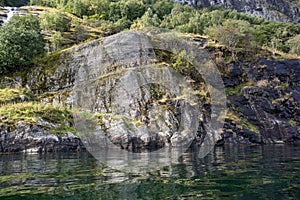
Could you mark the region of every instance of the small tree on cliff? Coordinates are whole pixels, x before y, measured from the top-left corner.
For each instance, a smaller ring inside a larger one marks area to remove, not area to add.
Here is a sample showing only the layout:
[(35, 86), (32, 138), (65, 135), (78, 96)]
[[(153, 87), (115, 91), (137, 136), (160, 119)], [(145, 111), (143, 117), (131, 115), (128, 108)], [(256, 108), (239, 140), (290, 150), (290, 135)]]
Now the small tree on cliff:
[(4, 73), (14, 71), (30, 65), (33, 58), (40, 54), (44, 52), (44, 43), (40, 28), (39, 21), (36, 17), (30, 15), (28, 16), (15, 16), (0, 29), (0, 73)]
[(236, 55), (238, 47), (244, 48), (248, 48), (253, 44), (251, 44), (253, 41), (250, 24), (246, 21), (240, 20), (226, 20), (222, 25), (214, 26), (210, 27), (205, 30), (208, 35), (214, 39), (225, 45), (227, 49), (231, 52), (233, 61), (234, 60), (236, 60)]
[(58, 31), (54, 33), (50, 39), (51, 45), (50, 44), (51, 48), (52, 53), (53, 52), (59, 50), (62, 46), (63, 41), (64, 39), (61, 33), (61, 32)]
[(287, 41), (287, 44), (290, 49), (290, 53), (296, 54), (300, 55), (300, 34), (298, 34)]
[(132, 25), (131, 28), (136, 29), (140, 29), (152, 27), (159, 27), (160, 23), (160, 19), (158, 18), (157, 14), (154, 14), (151, 8), (148, 8), (148, 9), (142, 17), (137, 19)]
[(46, 30), (52, 30), (64, 32), (70, 30), (71, 21), (68, 17), (63, 10), (58, 10), (48, 13), (43, 13), (41, 16), (41, 27)]

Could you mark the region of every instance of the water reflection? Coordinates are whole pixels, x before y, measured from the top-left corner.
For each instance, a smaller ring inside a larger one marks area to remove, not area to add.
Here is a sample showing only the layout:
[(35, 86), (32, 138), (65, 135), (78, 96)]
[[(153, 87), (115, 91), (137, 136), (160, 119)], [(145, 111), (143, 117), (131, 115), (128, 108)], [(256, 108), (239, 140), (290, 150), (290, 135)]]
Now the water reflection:
[(260, 199), (297, 198), (300, 194), (300, 167), (299, 146), (275, 146), (228, 146), (216, 148), (214, 152), (202, 159), (197, 159), (197, 153), (185, 153), (178, 164), (166, 166), (159, 170), (141, 174), (126, 173), (103, 167), (92, 156), (85, 152), (77, 153), (46, 154), (42, 155), (36, 154), (16, 154), (0, 155), (0, 195), (1, 199), (7, 198), (12, 199), (26, 198), (31, 199), (60, 199), (68, 197), (74, 199), (188, 199), (192, 198), (196, 199), (200, 198), (251, 199), (256, 198)]

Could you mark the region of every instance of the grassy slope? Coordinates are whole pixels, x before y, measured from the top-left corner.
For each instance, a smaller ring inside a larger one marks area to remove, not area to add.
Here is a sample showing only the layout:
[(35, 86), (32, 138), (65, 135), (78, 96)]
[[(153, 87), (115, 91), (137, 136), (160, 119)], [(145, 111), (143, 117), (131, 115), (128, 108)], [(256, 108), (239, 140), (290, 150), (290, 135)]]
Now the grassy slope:
[(41, 103), (48, 98), (47, 93), (40, 95), (34, 95), (29, 91), (26, 88), (6, 88), (0, 89), (0, 127), (9, 127), (13, 130), (18, 122), (22, 122), (31, 126), (38, 123), (38, 119), (42, 119), (53, 124), (53, 126), (43, 127), (53, 133), (62, 134), (70, 131), (75, 132), (75, 130), (72, 126), (73, 122), (71, 109), (70, 110), (65, 107), (48, 103)]
[[(92, 27), (87, 25), (84, 21), (84, 20), (72, 14), (68, 13), (66, 13), (69, 20), (71, 24), (73, 20), (74, 21), (79, 21), (83, 28), (86, 35), (87, 35), (87, 39), (88, 41), (100, 38), (107, 35), (107, 33), (103, 32), (101, 29)], [(49, 13), (57, 11), (57, 9), (49, 7), (37, 6), (23, 6), (22, 8), (28, 11), (32, 14), (36, 15), (41, 16), (42, 13)], [(71, 26), (70, 31), (64, 32), (62, 34), (64, 38), (64, 41), (63, 46), (65, 46), (65, 48), (69, 48), (68, 47), (76, 44), (75, 37), (75, 28)], [(43, 30), (44, 35), (47, 43), (48, 42), (50, 41), (53, 34), (53, 31), (45, 30)]]

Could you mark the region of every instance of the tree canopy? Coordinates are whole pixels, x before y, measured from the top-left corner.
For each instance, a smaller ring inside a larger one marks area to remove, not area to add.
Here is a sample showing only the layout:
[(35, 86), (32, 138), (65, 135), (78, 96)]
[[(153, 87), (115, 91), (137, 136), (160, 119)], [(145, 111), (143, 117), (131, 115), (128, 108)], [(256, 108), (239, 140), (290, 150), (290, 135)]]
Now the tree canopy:
[[(45, 9), (47, 13), (39, 14), (41, 25), (44, 31), (44, 35), (52, 52), (66, 46), (81, 42), (88, 39), (92, 39), (106, 35), (110, 35), (127, 29), (162, 28), (174, 29), (181, 32), (208, 35), (210, 39), (217, 41), (225, 46), (228, 51), (232, 53), (232, 58), (236, 59), (241, 51), (245, 52), (250, 55), (253, 52), (257, 52), (258, 47), (267, 47), (286, 52), (300, 54), (299, 45), (299, 40), (300, 28), (299, 24), (269, 21), (243, 13), (218, 7), (213, 7), (198, 9), (188, 5), (181, 5), (170, 0), (116, 0), (112, 1), (106, 0), (30, 0), (30, 5), (39, 5), (52, 7), (57, 9)], [(0, 62), (0, 72), (21, 68), (29, 65), (34, 57), (40, 54), (43, 50), (43, 43), (39, 22), (31, 16), (30, 20), (20, 17), (15, 17), (0, 30)], [(0, 0), (0, 3), (12, 2), (8, 0)], [(17, 21), (22, 21), (22, 23), (17, 23)]]
[(212, 26), (206, 29), (206, 33), (213, 38), (218, 41), (225, 45), (232, 54), (232, 57), (235, 61), (236, 57), (236, 52), (238, 47), (242, 47), (243, 48), (251, 46), (251, 42), (249, 41), (253, 41), (253, 36), (252, 34), (253, 30), (250, 25), (251, 24), (246, 21), (240, 20), (225, 20), (222, 25)]
[(0, 6), (8, 6), (17, 7), (27, 5), (29, 2), (29, 0), (0, 0)]
[(44, 49), (44, 43), (40, 27), (39, 20), (35, 17), (31, 15), (26, 16), (15, 16), (0, 29), (0, 73), (4, 73), (9, 72), (20, 69), (24, 67), (28, 67), (31, 63), (34, 57), (38, 56), (39, 54), (43, 53)]

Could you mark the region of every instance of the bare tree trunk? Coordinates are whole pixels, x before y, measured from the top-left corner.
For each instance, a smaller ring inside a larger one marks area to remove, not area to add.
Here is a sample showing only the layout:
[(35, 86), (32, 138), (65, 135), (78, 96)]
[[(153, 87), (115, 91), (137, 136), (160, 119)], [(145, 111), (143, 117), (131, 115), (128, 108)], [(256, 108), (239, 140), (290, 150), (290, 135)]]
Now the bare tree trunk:
[(271, 40), (272, 48), (272, 53), (274, 57), (275, 55), (275, 47), (274, 42), (275, 41)]

